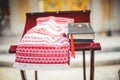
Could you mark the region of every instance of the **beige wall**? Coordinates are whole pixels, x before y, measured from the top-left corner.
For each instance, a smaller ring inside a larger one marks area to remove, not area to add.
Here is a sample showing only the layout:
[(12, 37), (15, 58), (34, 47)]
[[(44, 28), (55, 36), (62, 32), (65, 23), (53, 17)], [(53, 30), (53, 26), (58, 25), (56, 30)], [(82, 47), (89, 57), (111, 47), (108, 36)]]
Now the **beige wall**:
[(18, 34), (22, 32), (23, 28), (23, 25), (25, 24), (21, 24), (20, 21), (19, 13), (18, 4), (18, 0), (9, 0), (10, 8), (10, 17), (11, 29), (11, 33), (14, 34)]
[[(105, 23), (105, 30), (109, 29), (109, 28), (113, 31), (120, 30), (120, 26), (119, 28), (120, 24), (119, 26), (120, 20), (120, 15), (119, 17), (120, 12), (119, 8), (120, 2), (120, 0), (113, 0), (114, 2), (113, 1), (113, 6), (112, 19), (110, 20), (106, 20), (108, 21), (104, 22), (105, 20), (104, 21), (103, 15), (102, 15), (104, 10), (102, 8), (102, 0), (90, 0), (92, 1), (91, 4), (92, 4), (91, 7), (91, 22), (95, 31), (98, 32), (102, 31), (103, 23)], [(109, 13), (106, 13), (107, 16)]]
[[(25, 24), (25, 13), (28, 12), (38, 12), (39, 11), (38, 8), (38, 4), (37, 6), (38, 2), (37, 1), (39, 0), (28, 0), (28, 3), (27, 0), (26, 1), (27, 4), (20, 4), (24, 2), (24, 0), (20, 1), (22, 0), (9, 0), (10, 12), (10, 16), (11, 30), (11, 34), (15, 34), (20, 35), (22, 34)], [(21, 3), (18, 2), (21, 1)], [(25, 7), (25, 8), (22, 7), (26, 6)]]
[(92, 1), (91, 4), (91, 24), (96, 32), (99, 32), (101, 30), (102, 22), (102, 17), (101, 13), (102, 13), (101, 7), (101, 3), (100, 0), (90, 0)]

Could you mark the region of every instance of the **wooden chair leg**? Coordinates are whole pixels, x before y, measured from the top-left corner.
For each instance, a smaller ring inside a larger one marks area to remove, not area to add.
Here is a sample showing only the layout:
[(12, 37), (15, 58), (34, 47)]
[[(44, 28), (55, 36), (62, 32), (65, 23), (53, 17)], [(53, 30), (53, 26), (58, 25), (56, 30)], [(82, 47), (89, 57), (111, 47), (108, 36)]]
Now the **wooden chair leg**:
[(27, 80), (26, 72), (24, 70), (20, 70), (22, 80)]
[(91, 56), (90, 68), (90, 80), (94, 80), (94, 50), (91, 50), (91, 54), (90, 52)]
[(119, 80), (120, 80), (120, 68), (118, 71)]
[(84, 79), (82, 80), (86, 80), (86, 66), (85, 55), (85, 51), (83, 51), (83, 77)]
[(35, 80), (38, 80), (37, 71), (35, 71)]

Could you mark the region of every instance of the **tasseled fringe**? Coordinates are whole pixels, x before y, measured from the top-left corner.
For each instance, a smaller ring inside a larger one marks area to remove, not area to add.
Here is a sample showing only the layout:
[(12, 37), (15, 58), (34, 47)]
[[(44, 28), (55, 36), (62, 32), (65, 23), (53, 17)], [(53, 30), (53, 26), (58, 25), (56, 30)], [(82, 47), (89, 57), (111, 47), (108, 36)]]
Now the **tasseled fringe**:
[(18, 68), (16, 69), (25, 70), (62, 70), (69, 69), (70, 66), (67, 64), (31, 64), (21, 63), (17, 63), (17, 61), (14, 65), (14, 67)]

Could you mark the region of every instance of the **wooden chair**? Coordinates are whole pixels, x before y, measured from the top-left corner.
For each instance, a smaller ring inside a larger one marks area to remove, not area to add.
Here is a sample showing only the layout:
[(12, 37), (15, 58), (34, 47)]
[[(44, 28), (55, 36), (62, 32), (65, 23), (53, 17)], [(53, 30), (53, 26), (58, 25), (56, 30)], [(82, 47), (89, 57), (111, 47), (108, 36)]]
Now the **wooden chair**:
[[(41, 17), (53, 16), (57, 17), (61, 17), (74, 18), (74, 21), (77, 22), (89, 22), (90, 24), (90, 10), (84, 10), (80, 11), (68, 11), (54, 12), (50, 12), (34, 13), (26, 13), (26, 22), (24, 30), (22, 36), (22, 38), (27, 31), (28, 30), (34, 26), (36, 25), (36, 18)], [(78, 51), (82, 51), (83, 55), (83, 74), (84, 80), (86, 80), (86, 72), (85, 57), (85, 51), (90, 51), (91, 56), (90, 67), (90, 80), (94, 80), (94, 51), (97, 50), (101, 50), (101, 48), (100, 43), (97, 43), (95, 42), (91, 44), (86, 46), (87, 45), (82, 45), (82, 46), (79, 44), (75, 44), (75, 50)], [(9, 51), (9, 53), (15, 53), (16, 51), (17, 45), (11, 45)], [(23, 80), (27, 80), (26, 74), (24, 70), (20, 70), (21, 75), (22, 79)], [(37, 71), (35, 71), (35, 80), (38, 80), (37, 75)]]

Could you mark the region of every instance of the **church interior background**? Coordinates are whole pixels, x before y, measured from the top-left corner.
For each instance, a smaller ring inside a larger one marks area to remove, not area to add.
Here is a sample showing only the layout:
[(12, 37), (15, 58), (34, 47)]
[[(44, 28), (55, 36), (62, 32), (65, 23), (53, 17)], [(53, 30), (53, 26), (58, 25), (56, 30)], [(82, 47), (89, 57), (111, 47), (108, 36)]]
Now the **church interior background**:
[[(63, 11), (80, 10), (91, 10), (91, 23), (95, 31), (101, 33), (103, 35), (108, 35), (107, 33), (110, 31), (115, 31), (119, 32), (120, 30), (119, 26), (120, 16), (119, 17), (120, 10), (118, 9), (120, 4), (120, 1), (118, 0), (33, 0), (35, 1), (29, 0), (0, 0), (0, 14), (1, 22), (0, 20), (1, 30), (1, 34), (21, 34), (24, 28), (25, 22), (25, 13), (34, 12), (50, 12), (54, 11), (56, 12)], [(4, 11), (4, 18), (2, 18), (2, 15)], [(7, 31), (8, 29), (9, 31), (9, 32)]]

